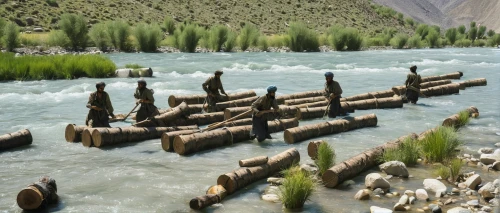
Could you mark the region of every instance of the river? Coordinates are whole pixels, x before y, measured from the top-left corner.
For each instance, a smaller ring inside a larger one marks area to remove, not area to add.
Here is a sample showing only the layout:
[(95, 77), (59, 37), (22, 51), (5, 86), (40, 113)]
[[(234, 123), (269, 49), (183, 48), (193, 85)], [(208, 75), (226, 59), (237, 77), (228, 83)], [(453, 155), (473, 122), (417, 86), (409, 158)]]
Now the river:
[[(282, 132), (272, 134), (274, 139), (259, 143), (255, 140), (202, 152), (187, 157), (162, 151), (160, 139), (101, 149), (84, 147), (79, 143), (67, 143), (64, 138), (64, 130), (67, 123), (83, 124), (88, 110), (85, 106), (90, 92), (95, 91), (95, 82), (102, 80), (106, 82), (106, 90), (110, 95), (116, 114), (129, 112), (134, 106), (134, 94), (137, 79), (92, 79), (85, 78), (74, 80), (12, 82), (0, 83), (0, 135), (26, 128), (32, 132), (34, 140), (31, 146), (0, 152), (0, 212), (22, 212), (16, 203), (17, 193), (25, 186), (36, 181), (43, 175), (49, 175), (57, 181), (61, 202), (48, 211), (73, 212), (191, 212), (188, 203), (191, 198), (204, 194), (208, 187), (215, 184), (218, 176), (238, 168), (238, 160), (261, 155), (272, 156), (292, 147), (298, 148), (301, 156), (301, 163), (312, 163), (307, 154), (307, 142), (289, 145), (284, 142)], [(277, 95), (312, 90), (323, 89), (325, 71), (332, 71), (343, 89), (344, 97), (362, 93), (389, 89), (393, 86), (403, 84), (411, 65), (418, 65), (417, 72), (423, 76), (444, 74), (456, 71), (463, 71), (464, 75), (460, 81), (483, 77), (488, 79), (488, 86), (468, 88), (455, 95), (421, 98), (417, 105), (406, 105), (398, 109), (356, 111), (352, 116), (374, 113), (378, 116), (378, 126), (317, 138), (326, 140), (336, 149), (338, 163), (362, 151), (412, 132), (419, 133), (440, 124), (445, 118), (472, 105), (479, 109), (481, 115), (460, 131), (467, 152), (475, 153), (480, 147), (494, 147), (495, 143), (500, 142), (500, 53), (499, 49), (482, 48), (451, 49), (395, 50), (350, 52), (312, 53), (215, 53), (195, 54), (175, 53), (153, 54), (107, 54), (120, 67), (132, 62), (153, 68), (155, 78), (147, 78), (148, 87), (154, 89), (155, 103), (160, 108), (168, 108), (168, 96), (174, 94), (203, 94), (201, 84), (218, 69), (223, 69), (222, 79), (226, 92), (231, 93), (253, 89), (259, 95), (263, 95), (267, 86), (273, 84), (278, 87)], [(368, 212), (370, 205), (377, 205), (377, 201), (362, 202), (352, 199), (357, 190), (328, 189), (318, 185), (318, 189), (305, 206), (302, 212)], [(282, 212), (282, 204), (263, 201), (260, 197), (267, 185), (264, 180), (245, 188), (227, 198), (220, 204), (207, 208), (205, 212)], [(322, 119), (300, 121), (301, 125), (325, 121)], [(379, 201), (378, 206), (391, 208), (397, 199), (392, 204), (386, 200), (386, 205)], [(362, 187), (364, 178), (358, 179), (355, 186)], [(131, 124), (122, 122), (111, 126), (125, 126)]]

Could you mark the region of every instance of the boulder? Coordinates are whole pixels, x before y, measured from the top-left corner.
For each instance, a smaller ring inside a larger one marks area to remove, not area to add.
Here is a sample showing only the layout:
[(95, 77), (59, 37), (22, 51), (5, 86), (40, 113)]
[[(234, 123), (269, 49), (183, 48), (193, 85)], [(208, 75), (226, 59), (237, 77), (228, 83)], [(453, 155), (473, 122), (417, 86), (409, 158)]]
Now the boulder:
[(408, 195), (404, 194), (406, 195), (401, 196), (401, 197), (398, 202), (399, 203), (404, 205), (408, 203), (409, 199)]
[(379, 207), (375, 206), (371, 206), (370, 209), (370, 213), (392, 213), (393, 211), (389, 209)]
[(485, 164), (487, 165), (492, 164), (497, 161), (500, 161), (500, 149), (498, 149), (493, 152), (495, 153), (489, 154), (481, 154), (480, 159), (481, 163)]
[(131, 72), (133, 71), (130, 69), (117, 69), (115, 72), (115, 76), (121, 78), (127, 78), (132, 76)]
[(273, 202), (279, 202), (280, 200), (278, 196), (279, 195), (273, 194), (264, 194), (263, 196), (262, 194), (262, 199), (266, 201)]
[(446, 212), (449, 213), (472, 213), (472, 211), (471, 210), (460, 207), (457, 207), (450, 209)]
[(471, 207), (479, 207), (479, 201), (477, 200), (469, 200), (467, 203), (468, 206)]
[(397, 202), (393, 208), (394, 211), (406, 211), (404, 204), (398, 203)]
[(426, 191), (427, 190), (421, 189), (417, 189), (415, 193), (418, 200), (422, 200), (426, 201), (428, 198), (429, 197)]
[(430, 208), (431, 212), (436, 213), (442, 213), (442, 210), (439, 205), (434, 204), (430, 204), (429, 206), (429, 210)]
[(383, 194), (381, 195), (385, 194), (384, 190), (381, 189), (381, 188), (377, 188), (374, 190), (373, 191), (374, 194), (380, 194), (378, 195)]
[(409, 197), (409, 204), (414, 204), (414, 203), (416, 199), (414, 196), (410, 196), (412, 197)]
[(476, 174), (466, 179), (465, 183), (468, 189), (469, 188), (475, 190), (478, 185), (482, 182), (481, 177), (477, 174)]
[(488, 182), (488, 183), (481, 187), (478, 191), (479, 194), (486, 200), (488, 200), (495, 197), (494, 193), (496, 188), (492, 182)]
[(494, 149), (492, 148), (480, 148), (478, 151), (479, 154), (490, 154), (494, 152)]
[(354, 197), (357, 200), (368, 200), (370, 197), (370, 191), (366, 189), (362, 189), (364, 190), (359, 190)]
[(424, 189), (432, 191), (436, 193), (437, 194), (444, 194), (442, 193), (446, 192), (447, 188), (442, 182), (436, 179), (425, 179), (423, 183), (424, 187)]
[(35, 19), (31, 17), (26, 17), (26, 24), (29, 26), (33, 26), (35, 23)]
[(382, 171), (389, 175), (405, 177), (408, 177), (409, 175), (408, 171), (404, 163), (399, 161), (391, 161), (380, 165), (379, 167), (381, 170)]
[(487, 206), (483, 206), (481, 209), (481, 211), (487, 212), (491, 212), (493, 209), (491, 207)]
[(406, 195), (410, 196), (410, 197), (415, 195), (415, 192), (410, 190), (407, 190), (403, 193)]
[(493, 163), (491, 167), (493, 169), (497, 171), (500, 171), (500, 161), (497, 161)]
[(378, 173), (370, 173), (372, 174), (368, 174), (365, 179), (365, 186), (372, 189), (380, 188), (385, 190), (390, 188), (390, 183)]

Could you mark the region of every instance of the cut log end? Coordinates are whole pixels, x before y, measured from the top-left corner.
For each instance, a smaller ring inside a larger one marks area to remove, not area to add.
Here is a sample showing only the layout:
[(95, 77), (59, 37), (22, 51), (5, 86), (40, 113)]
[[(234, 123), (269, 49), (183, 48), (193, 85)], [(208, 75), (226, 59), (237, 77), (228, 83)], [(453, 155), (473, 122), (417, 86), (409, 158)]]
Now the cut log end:
[(175, 98), (176, 100), (175, 96), (171, 95), (170, 95), (168, 99), (168, 103), (170, 107), (176, 107), (175, 104)]
[(286, 143), (291, 144), (295, 143), (295, 140), (292, 133), (291, 134), (290, 130), (285, 130), (284, 133), (284, 139)]
[(323, 143), (327, 143), (325, 142), (320, 140), (318, 141), (311, 141), (308, 145), (308, 149), (307, 147), (309, 157), (314, 160), (318, 157), (317, 156), (318, 149), (322, 142)]
[(478, 111), (477, 113), (472, 113), (471, 116), (473, 118), (477, 118), (479, 115)]
[(217, 195), (221, 201), (222, 200), (227, 196), (227, 190), (221, 185), (214, 185), (209, 188), (206, 193), (208, 195)]
[(65, 138), (67, 142), (74, 142), (76, 137), (76, 133), (75, 128), (77, 127), (73, 124), (68, 124), (65, 129)]
[(325, 186), (325, 187), (332, 188), (338, 185), (339, 184), (338, 180), (339, 181), (338, 175), (334, 172), (330, 170), (327, 170), (322, 176), (322, 181)]
[(87, 129), (83, 131), (82, 136), (82, 145), (86, 147), (91, 147), (93, 145), (92, 140), (92, 134), (89, 129)]
[(101, 134), (99, 131), (100, 130), (94, 129), (91, 134), (92, 142), (95, 147), (101, 147), (102, 143), (102, 139)]
[(182, 138), (178, 136), (176, 136), (174, 140), (173, 146), (174, 144), (174, 150), (177, 154), (182, 155), (184, 155), (186, 150), (185, 148), (185, 144)]
[(38, 209), (41, 205), (43, 201), (43, 195), (36, 187), (30, 186), (29, 187), (24, 189), (20, 191), (17, 197), (17, 202), (20, 208), (24, 209), (25, 210), (33, 210)]
[(190, 208), (197, 210), (199, 210), (214, 204), (220, 202), (220, 200), (218, 196), (214, 194), (209, 194), (207, 195), (199, 196), (192, 199), (191, 198), (190, 204)]
[(173, 151), (173, 148), (170, 143), (170, 140), (167, 134), (164, 133), (161, 138), (161, 145), (163, 150), (166, 151)]

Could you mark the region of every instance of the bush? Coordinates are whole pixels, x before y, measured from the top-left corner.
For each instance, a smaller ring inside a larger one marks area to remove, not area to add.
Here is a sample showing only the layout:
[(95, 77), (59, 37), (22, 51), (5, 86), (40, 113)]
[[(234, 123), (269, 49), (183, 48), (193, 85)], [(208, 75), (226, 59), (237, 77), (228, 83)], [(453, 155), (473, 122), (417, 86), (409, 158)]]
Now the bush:
[(464, 110), (458, 113), (458, 116), (459, 114), (458, 119), (459, 123), (458, 124), (459, 127), (466, 125), (470, 121), (469, 112), (466, 110)]
[(186, 26), (185, 26), (182, 32), (179, 36), (178, 39), (179, 49), (184, 52), (188, 52), (193, 53), (195, 52), (199, 41), (203, 35), (203, 31), (200, 30), (202, 29), (198, 29), (198, 26), (194, 24), (190, 24)]
[(495, 46), (500, 45), (500, 34), (496, 34), (490, 38), (492, 46)]
[(494, 36), (495, 35), (495, 31), (494, 31), (490, 29), (487, 33), (487, 36), (490, 38)]
[(429, 32), (429, 26), (425, 24), (419, 24), (416, 30), (417, 31), (415, 32), (421, 36), (421, 40), (425, 39), (426, 37)]
[(439, 38), (439, 34), (435, 29), (431, 29), (430, 31), (429, 29), (428, 36), (427, 34), (426, 38), (427, 43), (431, 49), (432, 48), (440, 47)]
[(283, 183), (279, 188), (279, 196), (285, 208), (291, 209), (295, 209), (303, 207), (304, 203), (309, 199), (316, 187), (316, 183), (314, 179), (306, 172), (301, 170), (299, 166), (295, 166), (284, 171), (284, 179)]
[(170, 17), (166, 17), (164, 20), (163, 25), (163, 29), (164, 27), (165, 31), (169, 33), (169, 35), (173, 35), (173, 34), (175, 30), (175, 21)]
[(25, 46), (29, 46), (33, 47), (38, 46), (42, 46), (47, 45), (48, 35), (50, 34), (42, 33), (44, 34), (40, 34), (36, 33), (38, 34), (20, 34), (19, 37), (19, 41), (21, 45)]
[(439, 34), (441, 34), (441, 28), (440, 27), (436, 25), (432, 25), (429, 30), (433, 29)]
[[(6, 23), (6, 21), (2, 18), (0, 18), (0, 39), (3, 35), (3, 33)], [(0, 47), (2, 46), (2, 42), (0, 42)]]
[(482, 47), (486, 46), (486, 41), (484, 40), (478, 40), (480, 39), (476, 40), (473, 42), (473, 46), (478, 47)]
[(156, 51), (159, 44), (162, 40), (162, 32), (159, 26), (155, 24), (149, 24), (142, 23), (138, 24), (134, 32), (135, 37), (137, 41), (138, 47), (141, 51), (146, 52), (154, 52)]
[(411, 18), (406, 18), (405, 21), (406, 24), (412, 27), (413, 27), (415, 23), (413, 19)]
[(470, 22), (470, 27), (472, 28), (476, 27), (476, 22)]
[(397, 34), (390, 42), (392, 47), (396, 49), (402, 49), (406, 44), (409, 38), (408, 35), (404, 34)]
[(18, 46), (19, 42), (19, 28), (16, 23), (10, 22), (5, 25), (3, 34), (2, 41), (4, 46), (9, 52), (13, 52), (16, 47)]
[(132, 48), (130, 43), (128, 39), (130, 35), (130, 27), (128, 23), (126, 21), (122, 20), (115, 20), (117, 21), (112, 21), (106, 22), (107, 27), (107, 31), (109, 39), (114, 48), (121, 51), (128, 51)]
[(88, 32), (87, 23), (85, 19), (82, 15), (68, 14), (62, 14), (60, 19), (59, 24), (60, 29), (64, 32), (69, 39), (71, 48), (76, 51), (79, 48), (85, 49), (88, 39)]
[(54, 30), (50, 32), (48, 39), (48, 45), (51, 46), (58, 46), (64, 48), (70, 48), (71, 46), (71, 42), (70, 40), (64, 32), (60, 30)]
[(106, 50), (110, 43), (109, 33), (107, 32), (107, 28), (106, 24), (102, 23), (98, 23), (98, 24), (93, 25), (89, 33), (89, 35), (91, 39), (100, 50)]
[(470, 40), (466, 39), (459, 39), (461, 40), (457, 40), (455, 43), (455, 46), (458, 47), (470, 47), (472, 43)]
[(336, 156), (334, 149), (327, 143), (324, 141), (320, 144), (318, 148), (317, 159), (314, 161), (317, 166), (319, 170), (319, 176), (321, 176), (330, 168), (335, 164), (335, 160)]
[(258, 42), (258, 46), (260, 50), (264, 51), (268, 51), (268, 46), (267, 37), (264, 35), (263, 35), (259, 37)]
[(365, 44), (367, 47), (374, 46), (385, 46), (385, 42), (383, 38), (377, 37), (373, 38), (367, 38)]
[(462, 160), (457, 158), (454, 158), (449, 164), (451, 180), (453, 182), (455, 182), (459, 175), (463, 164)]
[(379, 160), (383, 162), (396, 161), (400, 161), (404, 163), (408, 166), (412, 166), (417, 164), (417, 162), (419, 155), (420, 149), (418, 143), (419, 142), (414, 139), (410, 138), (407, 137), (397, 148), (389, 149), (385, 150), (382, 156)]
[(442, 179), (446, 179), (450, 178), (450, 170), (449, 168), (445, 166), (440, 164), (441, 165), (438, 165), (435, 171), (435, 175), (441, 177)]
[(445, 36), (449, 42), (451, 46), (452, 45), (453, 45), (457, 39), (457, 34), (458, 32), (456, 28), (452, 28), (448, 29), (445, 33)]
[(488, 29), (484, 26), (480, 26), (477, 33), (477, 37), (480, 39), (484, 38), (485, 32), (486, 34), (486, 29)]
[(260, 32), (255, 25), (251, 24), (245, 24), (245, 25), (240, 32), (240, 34), (238, 37), (238, 44), (240, 47), (243, 52), (251, 46), (256, 46), (257, 44), (258, 39), (260, 35)]
[(144, 66), (137, 64), (127, 64), (126, 63), (125, 68), (134, 69), (144, 68)]
[(49, 6), (58, 7), (58, 5), (57, 0), (46, 0), (46, 2)]
[(473, 27), (469, 29), (468, 34), (469, 39), (473, 42), (475, 39), (476, 41), (477, 35), (477, 28), (475, 27)]
[(458, 33), (463, 34), (465, 34), (466, 29), (464, 25), (460, 25), (457, 29)]
[(337, 28), (335, 27), (330, 30), (332, 33), (330, 37), (330, 41), (333, 47), (338, 51), (349, 50), (351, 51), (360, 50), (362, 43), (362, 38), (357, 30), (353, 28)]
[(442, 162), (446, 160), (451, 159), (455, 154), (455, 149), (459, 147), (462, 143), (459, 140), (454, 128), (450, 127), (446, 127), (440, 126), (437, 130), (430, 133), (425, 136), (421, 141), (421, 147), (423, 155), (428, 162)]
[(410, 38), (409, 39), (407, 43), (409, 48), (415, 48), (417, 49), (422, 48), (423, 44), (421, 40), (421, 36), (417, 34), (415, 35)]
[(297, 52), (303, 52), (305, 51), (310, 52), (319, 51), (319, 43), (317, 34), (314, 30), (308, 29), (306, 25), (302, 23), (297, 22), (289, 24), (288, 35), (290, 38), (290, 42), (289, 47), (292, 51)]
[(220, 52), (221, 48), (227, 40), (228, 36), (228, 32), (229, 30), (226, 26), (220, 25), (214, 25), (216, 26), (212, 26), (210, 30), (207, 34), (209, 38), (208, 39), (209, 48), (210, 48), (216, 52)]
[(236, 44), (236, 33), (229, 31), (228, 33), (228, 37), (224, 45), (224, 51), (228, 52), (232, 52)]
[(276, 47), (281, 48), (279, 47), (289, 46), (289, 43), (290, 39), (288, 35), (273, 35), (268, 38), (268, 45), (272, 47)]

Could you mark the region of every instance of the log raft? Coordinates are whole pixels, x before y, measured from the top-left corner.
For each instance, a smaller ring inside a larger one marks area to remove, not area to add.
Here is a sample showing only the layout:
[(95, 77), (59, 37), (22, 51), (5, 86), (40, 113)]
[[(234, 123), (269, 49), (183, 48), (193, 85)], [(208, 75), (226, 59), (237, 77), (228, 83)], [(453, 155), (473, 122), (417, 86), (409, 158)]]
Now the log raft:
[(50, 177), (44, 176), (38, 182), (34, 183), (23, 189), (18, 193), (17, 198), (17, 202), (18, 206), (24, 210), (40, 210), (50, 204), (53, 204), (58, 202), (57, 188), (56, 181)]
[(321, 96), (324, 95), (324, 90), (313, 90), (315, 91), (310, 91), (295, 93), (285, 95), (281, 95), (276, 97), (277, 104), (285, 104), (285, 100), (298, 99), (313, 97)]
[(384, 98), (393, 97), (394, 95), (394, 91), (392, 90), (382, 90), (384, 91), (370, 92), (361, 94), (353, 96), (351, 96), (343, 98), (340, 99), (341, 102), (352, 101), (364, 100), (371, 99), (380, 98)]
[[(440, 80), (436, 81), (431, 81), (420, 84), (420, 89), (426, 89), (432, 87), (444, 85), (453, 83), (450, 81), (452, 80)], [(406, 94), (406, 86), (394, 86), (392, 89), (396, 95), (400, 96)]]
[(259, 98), (257, 96), (253, 96), (248, 98), (240, 99), (229, 101), (216, 103), (216, 107), (221, 110), (225, 110), (226, 108), (235, 107), (240, 107), (249, 106)]
[(325, 97), (323, 96), (315, 96), (317, 97), (312, 97), (296, 99), (285, 100), (284, 103), (284, 104), (289, 106), (292, 105), (298, 105), (308, 103), (312, 103), (320, 101), (324, 101), (325, 99)]
[[(193, 104), (202, 104), (204, 103), (207, 96), (206, 94), (200, 94), (198, 95), (173, 95), (169, 96), (168, 101), (170, 107), (175, 107), (177, 106), (183, 102), (185, 102), (190, 105)], [(256, 94), (253, 90), (249, 90), (249, 91), (240, 92), (236, 93), (229, 93), (227, 97), (225, 96), (221, 96), (224, 102), (225, 101), (241, 99), (256, 96)]]
[(394, 141), (388, 142), (374, 148), (370, 149), (328, 169), (322, 176), (322, 181), (325, 186), (329, 188), (332, 188), (338, 185), (344, 181), (352, 178), (376, 165), (377, 165), (378, 159), (381, 157), (385, 150), (392, 148), (396, 148), (403, 142), (406, 137), (417, 138), (417, 135), (413, 133), (412, 135), (406, 136), (401, 137)]
[(463, 72), (457, 71), (458, 72), (454, 72), (447, 74), (435, 76), (432, 76), (422, 77), (422, 82), (436, 81), (440, 80), (453, 79), (459, 79), (463, 76)]
[(389, 98), (383, 98), (371, 99), (361, 100), (355, 101), (341, 102), (341, 107), (346, 111), (360, 110), (375, 109), (396, 108), (402, 108), (403, 106), (403, 101), (401, 97), (391, 97)]
[[(442, 126), (446, 126), (453, 127), (457, 128), (461, 126), (462, 124), (460, 123), (459, 114), (455, 114), (447, 118), (443, 121)], [(476, 107), (472, 106), (464, 110), (468, 112), (470, 118), (475, 113), (479, 113), (478, 109)]]
[(480, 79), (476, 79), (468, 80), (463, 82), (459, 82), (461, 91), (462, 90), (465, 90), (466, 87), (481, 86), (486, 86), (487, 84), (487, 80), (484, 78), (478, 78)]
[(65, 138), (67, 142), (81, 142), (82, 140), (82, 134), (85, 128), (89, 128), (86, 126), (78, 126), (74, 124), (68, 124), (65, 129)]
[(161, 137), (161, 143), (163, 150), (170, 152), (173, 152), (174, 150), (173, 146), (173, 142), (176, 136), (181, 135), (187, 135), (195, 133), (200, 132), (200, 130), (196, 130), (194, 129), (192, 130), (184, 130), (169, 132), (165, 132)]
[(285, 142), (290, 144), (300, 142), (312, 138), (330, 134), (334, 134), (351, 130), (366, 127), (372, 127), (377, 125), (377, 118), (375, 114), (368, 114), (368, 115), (353, 117), (355, 118), (345, 118), (321, 123), (317, 124), (313, 124), (292, 128), (285, 130), (284, 135)]
[(189, 106), (184, 102), (179, 105), (168, 112), (160, 115), (154, 116), (154, 118), (150, 120), (145, 120), (137, 123), (132, 126), (139, 127), (165, 127), (169, 126), (169, 124), (177, 119), (182, 116), (189, 114)]
[(455, 94), (459, 93), (459, 90), (460, 84), (454, 83), (450, 83), (452, 84), (440, 85), (442, 86), (431, 87), (426, 89), (420, 90), (421, 94), (422, 94), (428, 97), (433, 96), (437, 96), (446, 95)]
[(31, 133), (28, 129), (24, 129), (19, 131), (2, 135), (0, 135), (0, 151), (9, 149), (13, 148), (32, 144), (33, 139)]
[[(227, 120), (235, 116), (245, 112), (252, 109), (250, 108), (252, 107), (233, 107), (229, 108), (224, 109), (224, 120)], [(279, 105), (279, 110), (281, 113), (281, 118), (291, 118), (295, 117), (297, 112), (299, 108), (295, 107), (296, 106)], [(239, 119), (251, 118), (253, 114), (249, 114)]]
[(246, 119), (241, 119), (225, 123), (224, 126), (226, 127), (243, 126), (248, 125), (252, 125), (252, 118), (244, 118)]

